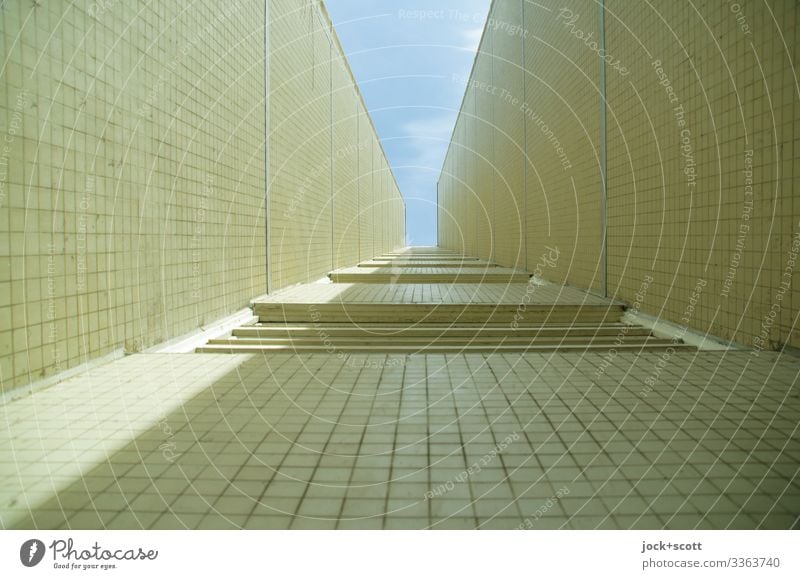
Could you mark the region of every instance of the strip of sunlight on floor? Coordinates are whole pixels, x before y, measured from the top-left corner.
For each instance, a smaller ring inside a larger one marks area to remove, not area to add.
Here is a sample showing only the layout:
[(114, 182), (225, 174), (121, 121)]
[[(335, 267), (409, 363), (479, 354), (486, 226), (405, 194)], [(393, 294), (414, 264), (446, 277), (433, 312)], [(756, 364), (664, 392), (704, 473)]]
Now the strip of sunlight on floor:
[[(0, 527), (8, 528), (43, 502), (75, 482), (153, 426), (158, 425), (183, 404), (240, 366), (251, 356), (147, 355), (133, 356), (98, 368), (48, 389), (3, 405), (0, 409), (0, 467), (2, 487), (0, 494)], [(170, 424), (161, 424), (164, 439), (163, 450), (166, 461), (170, 458)]]

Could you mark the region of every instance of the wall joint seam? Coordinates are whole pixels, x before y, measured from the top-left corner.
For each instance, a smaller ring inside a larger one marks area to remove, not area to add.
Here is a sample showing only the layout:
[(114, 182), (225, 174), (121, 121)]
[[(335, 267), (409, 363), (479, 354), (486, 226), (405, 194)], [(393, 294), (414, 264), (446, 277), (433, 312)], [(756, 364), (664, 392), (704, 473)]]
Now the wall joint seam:
[[(602, 293), (603, 297), (608, 297), (608, 225), (607, 221), (608, 199), (607, 172), (607, 103), (606, 80), (606, 62), (604, 56), (599, 56), (600, 68), (599, 67), (600, 100), (600, 165), (601, 188), (600, 193), (601, 247)], [(598, 37), (600, 48), (599, 55), (606, 55), (605, 12), (605, 0), (600, 0), (598, 6)]]

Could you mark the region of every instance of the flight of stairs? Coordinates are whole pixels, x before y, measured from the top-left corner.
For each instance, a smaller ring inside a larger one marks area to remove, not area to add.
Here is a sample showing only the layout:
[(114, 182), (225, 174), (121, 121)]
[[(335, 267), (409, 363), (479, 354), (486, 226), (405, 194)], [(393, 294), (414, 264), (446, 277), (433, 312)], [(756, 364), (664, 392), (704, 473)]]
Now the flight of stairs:
[(252, 304), (258, 322), (234, 329), (229, 335), (211, 340), (197, 351), (206, 353), (313, 352), (378, 353), (541, 352), (634, 351), (690, 347), (682, 343), (653, 336), (649, 329), (623, 323), (624, 305), (580, 291), (535, 280), (526, 272), (510, 269), (436, 248), (411, 248), (378, 257), (353, 267), (330, 272), (329, 283), (307, 284), (281, 292)]

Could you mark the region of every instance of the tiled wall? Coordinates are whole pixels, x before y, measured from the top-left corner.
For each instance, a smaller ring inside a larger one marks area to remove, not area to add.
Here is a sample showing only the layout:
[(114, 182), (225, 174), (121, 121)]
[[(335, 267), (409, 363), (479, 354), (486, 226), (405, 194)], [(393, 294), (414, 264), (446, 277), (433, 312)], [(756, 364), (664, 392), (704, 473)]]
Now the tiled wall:
[[(440, 196), (445, 197), (440, 212), (440, 243), (461, 249), (462, 237), (466, 252), (493, 259), (497, 263), (534, 270), (550, 247), (558, 250), (560, 258), (546, 269), (548, 277), (579, 286), (598, 288), (602, 282), (598, 264), (601, 246), (599, 144), (598, 131), (597, 58), (584, 50), (581, 43), (565, 33), (553, 10), (541, 4), (512, 0), (494, 1), (472, 74), (467, 84), (466, 96), (440, 182)], [(564, 7), (587, 6), (585, 17), (596, 24), (598, 12), (582, 2), (563, 2)], [(444, 217), (451, 211), (454, 219)]]
[(692, 327), (720, 337), (760, 347), (800, 346), (800, 337), (793, 326), (800, 303), (800, 283), (786, 289), (796, 266), (792, 264), (800, 249), (800, 190), (800, 95), (795, 75), (800, 58), (800, 6), (794, 1), (669, 3), (631, 12), (623, 0), (607, 0), (606, 32), (609, 50), (631, 71), (627, 78), (608, 83), (609, 115), (609, 290), (630, 301), (647, 274), (654, 277), (646, 302), (649, 311), (680, 323), (684, 317)]
[(3, 141), (0, 211), (0, 365), (3, 390), (22, 385), (120, 349), (134, 353), (246, 306), (250, 298), (265, 291), (264, 196), (264, 111), (263, 2), (154, 3), (49, 1), (36, 3), (12, 0), (0, 8), (0, 23), (5, 66), (0, 73), (0, 131)]
[[(791, 285), (800, 246), (800, 210), (796, 202), (800, 172), (800, 91), (793, 73), (800, 57), (797, 26), (800, 10), (793, 0), (644, 4), (633, 11), (625, 0), (606, 0), (603, 15), (594, 1), (578, 0), (550, 7), (519, 0), (495, 0), (460, 116), (454, 137), (440, 179), (440, 245), (493, 256), (501, 264), (526, 266), (552, 280), (587, 288), (632, 303), (642, 301), (642, 312), (725, 339), (762, 348), (800, 345), (792, 320), (800, 301), (797, 284)], [(490, 94), (494, 102), (491, 119), (483, 108), (478, 121), (494, 126), (492, 163), (470, 163), (470, 156), (487, 149), (490, 136), (469, 131), (473, 115), (472, 93)], [(518, 103), (519, 73), (512, 65), (522, 43), (525, 58), (524, 89)], [(489, 187), (492, 233), (477, 218)], [(601, 32), (605, 32), (605, 87), (600, 72)], [(604, 218), (608, 225), (607, 274), (602, 252)], [(521, 151), (514, 148), (520, 122), (526, 126)], [(557, 263), (542, 261), (550, 246), (559, 250)], [(603, 167), (607, 172), (607, 202), (602, 201)], [(527, 168), (520, 186), (520, 162)], [(605, 130), (601, 120), (605, 93)], [(482, 247), (469, 246), (474, 237)]]
[(334, 268), (347, 266), (404, 245), (404, 205), (386, 158), (323, 4), (317, 0), (270, 0), (271, 67), (270, 72), (270, 146), (271, 282), (272, 290), (321, 278)]
[[(0, 32), (4, 65), (0, 65), (0, 385), (5, 392), (116, 351), (136, 352), (193, 330), (247, 306), (250, 299), (267, 292), (265, 45), (265, 1), (257, 0), (131, 3), (114, 0), (87, 2), (9, 0), (0, 4)], [(381, 229), (391, 232), (377, 244), (372, 238), (372, 204), (379, 195), (398, 195), (389, 177), (383, 193), (374, 192), (358, 172), (384, 156), (337, 44), (322, 29), (331, 27), (327, 17), (310, 19), (315, 3), (271, 1), (273, 38), (270, 161), (272, 185), (272, 289), (322, 275), (327, 271), (403, 243), (402, 201), (395, 196)], [(296, 216), (282, 218), (288, 200), (300, 198)], [(276, 18), (289, 19), (294, 29), (275, 24)], [(331, 164), (332, 147), (340, 152)]]

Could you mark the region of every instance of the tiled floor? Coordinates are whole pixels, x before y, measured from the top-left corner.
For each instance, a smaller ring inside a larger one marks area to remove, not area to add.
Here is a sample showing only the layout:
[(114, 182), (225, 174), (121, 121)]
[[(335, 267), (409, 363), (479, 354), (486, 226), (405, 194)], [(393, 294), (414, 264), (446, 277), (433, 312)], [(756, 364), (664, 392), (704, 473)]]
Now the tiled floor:
[[(784, 355), (743, 351), (642, 351), (635, 352), (379, 354), (320, 353), (194, 354), (141, 354), (128, 357), (0, 407), (0, 524), (5, 528), (137, 528), (392, 529), (797, 528), (800, 511), (800, 390), (800, 359)], [(501, 289), (483, 286), (475, 289), (487, 301)], [(572, 304), (588, 298), (576, 290), (566, 290)], [(369, 289), (390, 297), (394, 288), (379, 285)]]
[(530, 283), (504, 283), (483, 285), (478, 283), (462, 284), (405, 284), (401, 283), (380, 285), (347, 283), (329, 284), (309, 284), (290, 288), (260, 300), (261, 303), (318, 303), (322, 302), (411, 304), (422, 303), (460, 304), (465, 303), (492, 304), (518, 304), (525, 298), (529, 304), (586, 305), (608, 305), (607, 299), (591, 295), (577, 289), (553, 284), (538, 285), (533, 279)]
[[(675, 354), (650, 392), (643, 381), (660, 366), (661, 354), (620, 354), (602, 376), (594, 375), (602, 362), (600, 355), (419, 355), (410, 357), (313, 355), (231, 356), (185, 355), (139, 355), (109, 364), (104, 369), (4, 407), (1, 454), (3, 526), (22, 528), (485, 528), (790, 528), (797, 525), (800, 503), (797, 360), (772, 354), (755, 359), (743, 352)], [(91, 408), (79, 401), (86, 391), (96, 393)], [(211, 367), (227, 371), (207, 376)]]

